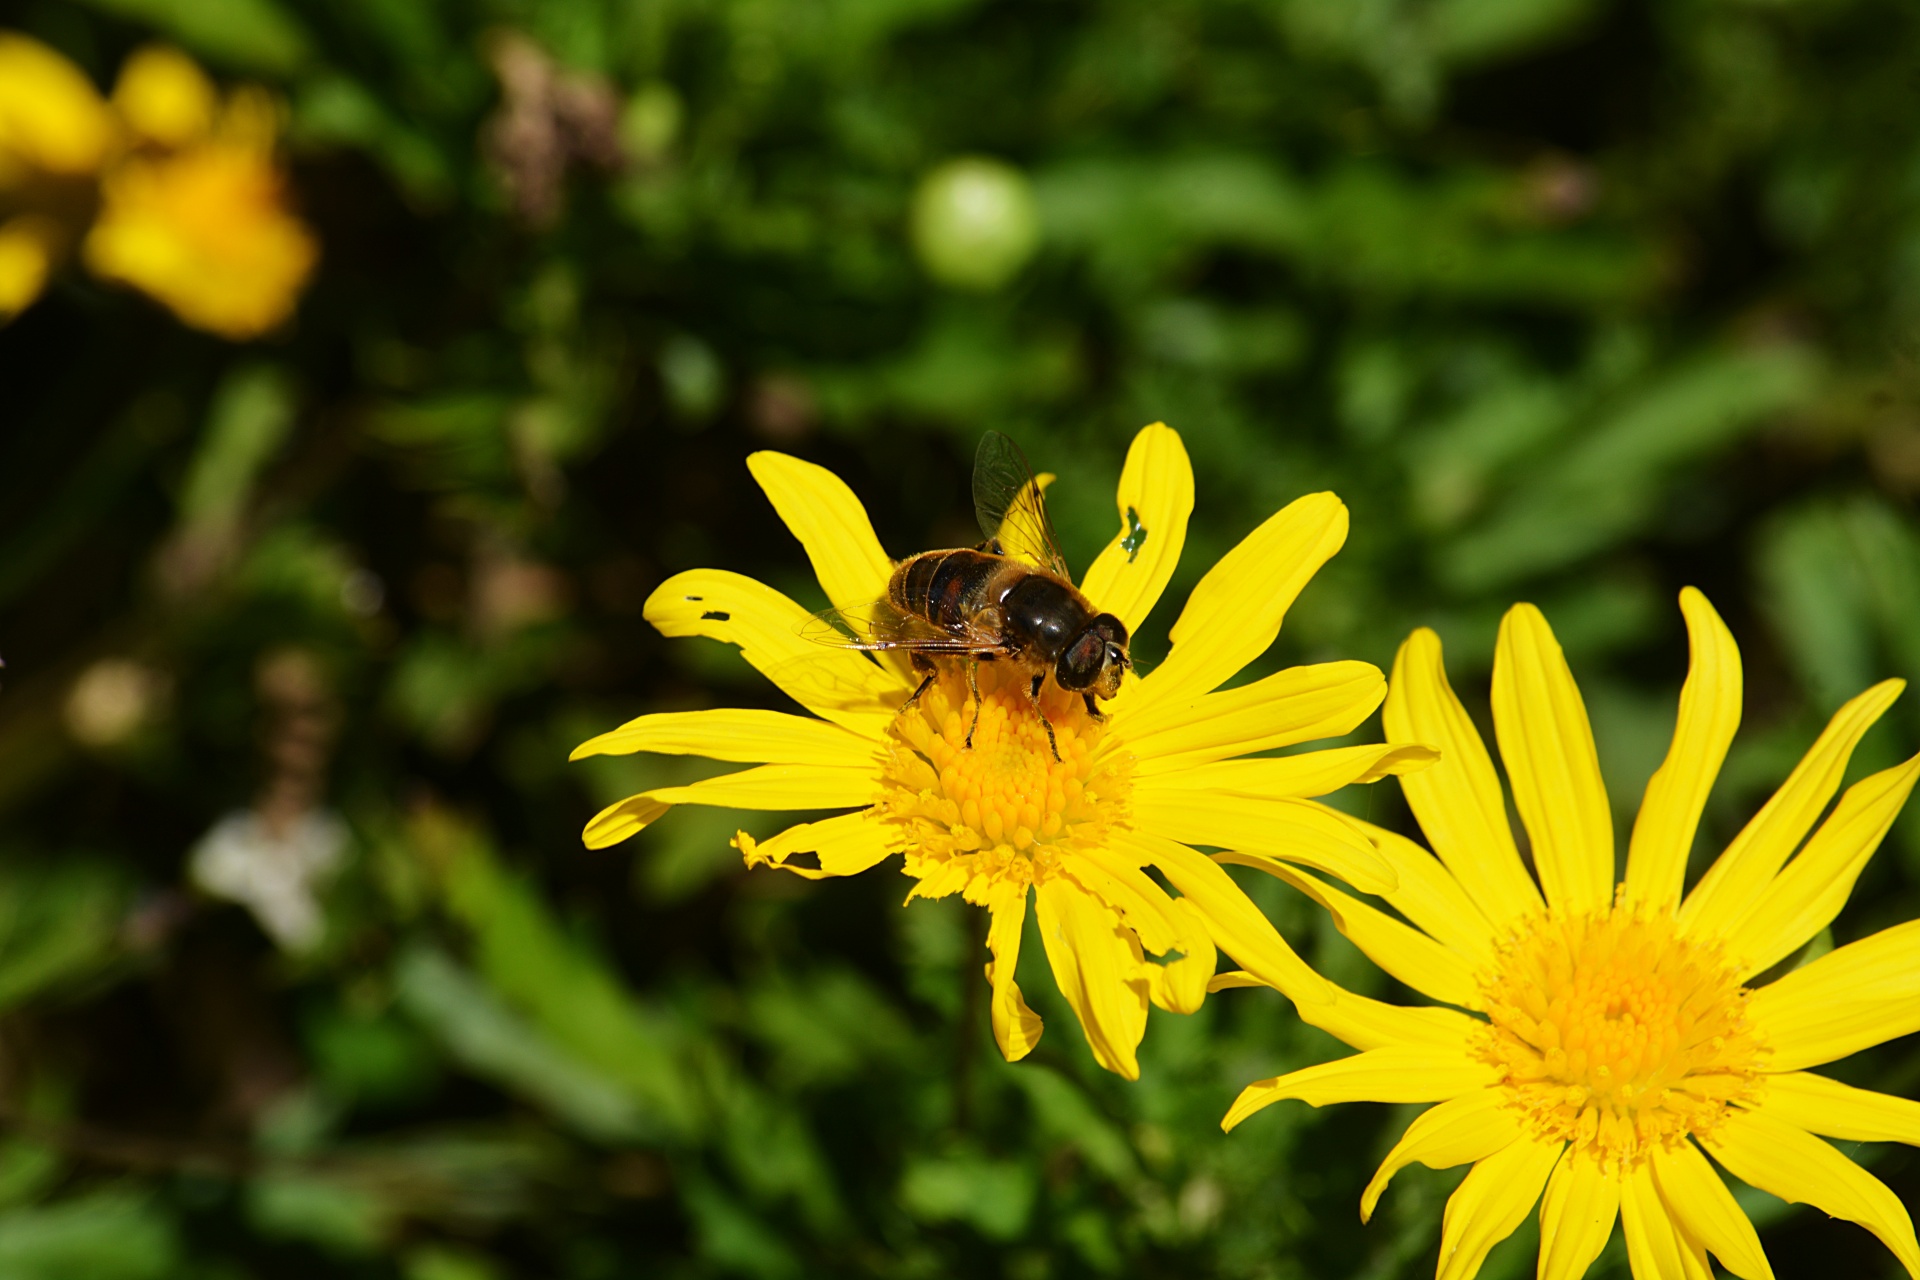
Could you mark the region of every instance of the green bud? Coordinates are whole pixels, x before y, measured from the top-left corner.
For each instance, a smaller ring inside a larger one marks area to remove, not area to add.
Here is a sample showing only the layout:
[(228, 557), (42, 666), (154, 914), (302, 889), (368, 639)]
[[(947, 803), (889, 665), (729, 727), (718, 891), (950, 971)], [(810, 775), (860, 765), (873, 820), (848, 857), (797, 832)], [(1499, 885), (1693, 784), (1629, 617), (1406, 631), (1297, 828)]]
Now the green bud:
[(911, 233), (915, 251), (927, 273), (941, 283), (960, 289), (991, 291), (1003, 286), (1025, 266), (1039, 245), (1039, 220), (1029, 181), (1020, 170), (1001, 161), (983, 157), (962, 157), (943, 163), (924, 176), (915, 193), (911, 215)]

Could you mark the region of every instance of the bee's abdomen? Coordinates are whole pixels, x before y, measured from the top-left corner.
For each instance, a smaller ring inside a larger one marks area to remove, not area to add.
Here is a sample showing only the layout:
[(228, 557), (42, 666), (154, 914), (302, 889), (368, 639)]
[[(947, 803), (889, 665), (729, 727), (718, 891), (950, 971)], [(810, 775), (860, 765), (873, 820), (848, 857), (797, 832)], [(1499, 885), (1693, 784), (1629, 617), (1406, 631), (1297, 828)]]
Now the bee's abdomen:
[(1005, 558), (965, 549), (925, 552), (898, 565), (889, 583), (889, 595), (896, 606), (942, 627), (951, 628), (964, 624), (983, 603), (991, 581), (1005, 567)]

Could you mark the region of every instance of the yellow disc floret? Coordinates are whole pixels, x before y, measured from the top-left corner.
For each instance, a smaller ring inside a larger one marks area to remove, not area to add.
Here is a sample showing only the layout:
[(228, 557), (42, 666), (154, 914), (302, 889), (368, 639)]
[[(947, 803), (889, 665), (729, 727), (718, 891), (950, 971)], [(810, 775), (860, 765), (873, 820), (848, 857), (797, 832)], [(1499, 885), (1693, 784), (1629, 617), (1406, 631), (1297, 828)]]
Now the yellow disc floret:
[(1479, 1055), (1500, 1070), (1511, 1101), (1542, 1140), (1571, 1142), (1576, 1150), (1617, 1168), (1637, 1162), (1654, 1147), (1712, 1131), (1733, 1104), (1756, 1100), (1766, 1050), (1747, 1017), (1747, 992), (1717, 949), (1678, 936), (1670, 917), (1638, 914), (1618, 904), (1609, 913), (1570, 915), (1549, 911), (1507, 941), (1484, 991), (1490, 1025), (1480, 1038)]
[[(960, 890), (970, 901), (984, 902), (992, 884), (1012, 880), (1024, 886), (1046, 878), (1061, 854), (1100, 844), (1111, 824), (1125, 820), (1131, 761), (1125, 753), (1104, 748), (1102, 725), (1087, 714), (1080, 697), (1047, 690), (1038, 709), (1023, 689), (1024, 672), (1009, 663), (982, 663), (977, 672), (980, 695), (978, 718), (962, 670), (943, 671), (917, 704), (905, 710), (893, 725), (894, 750), (885, 775), (887, 813), (902, 829), (907, 873), (920, 880), (915, 896), (940, 897)], [(1059, 751), (1057, 759), (1047, 736), (1049, 722)]]

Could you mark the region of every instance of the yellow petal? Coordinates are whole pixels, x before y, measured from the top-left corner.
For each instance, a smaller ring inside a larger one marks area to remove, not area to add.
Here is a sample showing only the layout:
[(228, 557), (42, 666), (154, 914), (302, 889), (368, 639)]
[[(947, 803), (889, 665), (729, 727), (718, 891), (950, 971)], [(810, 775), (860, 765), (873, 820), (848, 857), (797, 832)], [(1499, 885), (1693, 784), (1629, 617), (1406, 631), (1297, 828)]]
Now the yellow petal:
[(1300, 498), (1270, 518), (1221, 559), (1198, 583), (1170, 633), (1174, 645), (1166, 660), (1140, 683), (1142, 702), (1185, 701), (1216, 688), (1265, 651), (1277, 637), (1285, 613), (1313, 575), (1344, 544), (1348, 523), (1346, 507), (1330, 492)]
[(1360, 828), (1374, 841), (1376, 850), (1388, 863), (1397, 878), (1397, 887), (1383, 895), (1391, 905), (1415, 925), (1478, 967), (1493, 962), (1497, 945), (1491, 925), (1457, 879), (1432, 854), (1406, 838), (1363, 821)]
[(1061, 872), (1074, 880), (1089, 894), (1105, 902), (1138, 937), (1145, 951), (1161, 956), (1178, 947), (1186, 924), (1171, 914), (1173, 899), (1129, 858), (1107, 849), (1096, 848), (1077, 851)]
[(1417, 1162), (1437, 1170), (1483, 1160), (1522, 1138), (1522, 1129), (1499, 1089), (1477, 1089), (1439, 1103), (1417, 1117), (1386, 1156), (1362, 1194), (1361, 1219), (1368, 1222), (1391, 1178), (1406, 1165)]
[(1222, 1121), (1222, 1130), (1229, 1130), (1265, 1107), (1282, 1100), (1297, 1099), (1316, 1107), (1337, 1103), (1364, 1101), (1411, 1103), (1440, 1101), (1486, 1088), (1496, 1082), (1494, 1071), (1457, 1049), (1439, 1049), (1418, 1045), (1389, 1045), (1309, 1067), (1246, 1086)]
[(1823, 1064), (1920, 1029), (1920, 921), (1910, 921), (1841, 947), (1755, 991), (1749, 1006), (1750, 1014), (1773, 1048), (1770, 1069), (1784, 1072)]
[(1202, 854), (1174, 840), (1136, 831), (1119, 835), (1114, 840), (1115, 853), (1135, 859), (1137, 865), (1153, 864), (1201, 915), (1216, 945), (1230, 954), (1244, 968), (1300, 1005), (1330, 1001), (1333, 989), (1299, 957), (1221, 867)]
[(671, 805), (694, 804), (757, 810), (802, 810), (864, 807), (872, 802), (879, 787), (878, 776), (871, 763), (860, 767), (821, 765), (766, 765), (681, 786), (657, 788), (628, 798), (604, 810), (589, 823), (583, 836), (588, 848), (601, 848), (624, 840), (659, 818)]
[(1712, 1272), (1702, 1246), (1674, 1224), (1660, 1195), (1650, 1168), (1643, 1162), (1630, 1168), (1622, 1178), (1620, 1215), (1632, 1273), (1636, 1280), (1712, 1280)]
[(1584, 704), (1558, 643), (1537, 607), (1521, 603), (1508, 612), (1500, 628), (1493, 671), (1492, 706), (1496, 731), (1518, 811), (1530, 837), (1535, 865), (1549, 904), (1564, 911), (1601, 911), (1611, 903), (1614, 889), (1614, 847), (1611, 814)]
[(1845, 904), (1861, 871), (1879, 846), (1920, 775), (1920, 755), (1902, 765), (1874, 774), (1849, 788), (1831, 814), (1798, 855), (1759, 896), (1748, 913), (1737, 919), (1726, 938), (1729, 955), (1742, 958), (1742, 978), (1748, 978), (1767, 969), (1807, 941), (1833, 920)]
[(1546, 1144), (1524, 1137), (1477, 1163), (1449, 1199), (1444, 1214), (1438, 1280), (1473, 1280), (1492, 1247), (1509, 1236), (1530, 1211), (1560, 1156), (1560, 1144)]
[(1364, 1050), (1393, 1045), (1418, 1046), (1466, 1055), (1469, 1039), (1486, 1027), (1484, 1022), (1454, 1009), (1431, 1006), (1409, 1007), (1388, 1004), (1333, 986), (1333, 998), (1323, 1003), (1296, 1003), (1296, 1011), (1301, 1020), (1325, 1031), (1354, 1048)]
[(124, 124), (137, 136), (167, 147), (179, 147), (200, 139), (212, 131), (219, 100), (214, 86), (198, 65), (177, 50), (162, 46), (148, 46), (133, 53), (123, 64), (113, 92), (112, 103)]
[(695, 804), (758, 810), (797, 810), (863, 807), (874, 802), (880, 785), (878, 774), (870, 762), (863, 765), (803, 765), (769, 764), (680, 786), (657, 788), (645, 793), (668, 805)]
[(1225, 853), (1214, 856), (1218, 862), (1254, 867), (1280, 878), (1327, 908), (1341, 932), (1384, 971), (1435, 1001), (1471, 1008), (1481, 1008), (1480, 985), (1469, 962), (1430, 937), (1295, 868), (1268, 860)]
[(1691, 1142), (1683, 1141), (1672, 1148), (1656, 1144), (1651, 1154), (1651, 1170), (1661, 1203), (1685, 1237), (1711, 1251), (1729, 1271), (1745, 1280), (1773, 1280), (1773, 1274), (1755, 1229), (1719, 1175)]
[(1741, 658), (1731, 634), (1703, 595), (1690, 586), (1681, 592), (1680, 603), (1688, 626), (1691, 656), (1689, 675), (1683, 687), (1674, 735), (1666, 759), (1650, 780), (1631, 836), (1625, 885), (1628, 900), (1669, 912), (1678, 904), (1689, 854), (1702, 812), (1741, 718), (1743, 689)]
[(1042, 1033), (1042, 1020), (1028, 1008), (1014, 979), (1026, 911), (1027, 891), (1024, 886), (1010, 886), (990, 906), (991, 921), (987, 942), (993, 958), (986, 966), (986, 975), (992, 989), (991, 1018), (994, 1036), (1006, 1060), (1014, 1063), (1025, 1057), (1038, 1043)]
[(0, 225), (0, 322), (10, 319), (31, 304), (42, 292), (51, 269), (61, 233), (58, 225), (45, 218), (25, 214)]
[(1503, 932), (1544, 906), (1539, 892), (1522, 863), (1507, 816), (1504, 794), (1481, 736), (1446, 679), (1441, 642), (1433, 631), (1423, 628), (1412, 633), (1397, 654), (1383, 716), (1386, 737), (1393, 741), (1414, 741), (1435, 744), (1442, 758), (1431, 768), (1402, 778), (1401, 786), (1433, 850), (1493, 927)]
[(0, 173), (16, 164), (50, 173), (76, 175), (91, 173), (100, 165), (113, 141), (113, 122), (106, 105), (87, 77), (73, 63), (43, 43), (17, 34), (0, 32)]
[(1036, 885), (1036, 917), (1045, 949), (1058, 986), (1079, 1019), (1097, 1061), (1104, 1068), (1131, 1080), (1138, 1078), (1137, 1047), (1143, 1035), (1147, 1018), (1148, 982), (1142, 971), (1144, 960), (1133, 932), (1122, 927), (1116, 913), (1064, 878), (1053, 877)]
[(1178, 563), (1195, 495), (1191, 465), (1178, 433), (1158, 422), (1140, 431), (1132, 442), (1116, 495), (1121, 529), (1085, 573), (1081, 590), (1096, 607), (1119, 617), (1131, 632), (1137, 632), (1160, 596)]
[(569, 758), (575, 760), (602, 754), (619, 755), (643, 752), (666, 754), (695, 754), (714, 759), (740, 762), (866, 766), (877, 770), (875, 741), (828, 722), (766, 710), (731, 708), (644, 715), (575, 748)]
[(1140, 695), (1145, 681), (1132, 682), (1113, 706), (1113, 733), (1127, 742), (1136, 759), (1136, 777), (1163, 776), (1232, 756), (1284, 747), (1350, 732), (1371, 715), (1385, 693), (1385, 680), (1371, 663), (1347, 661), (1288, 668), (1250, 684), (1219, 692), (1153, 700)]
[(1387, 776), (1416, 772), (1433, 764), (1439, 757), (1434, 749), (1420, 744), (1371, 744), (1300, 753), (1288, 756), (1230, 760), (1195, 766), (1155, 777), (1155, 785), (1172, 790), (1211, 790), (1249, 796), (1301, 798), (1323, 796), (1351, 784), (1371, 783)]
[(1166, 788), (1138, 780), (1132, 800), (1133, 821), (1139, 831), (1188, 844), (1204, 844), (1258, 856), (1298, 862), (1335, 875), (1366, 892), (1385, 892), (1397, 884), (1390, 865), (1377, 853), (1368, 837), (1345, 816), (1311, 801), (1261, 798), (1225, 793)]
[(1217, 972), (1207, 985), (1208, 993), (1215, 993), (1223, 990), (1262, 987), (1267, 985), (1254, 975), (1243, 970)]
[(1150, 997), (1155, 1005), (1170, 1012), (1182, 1014), (1196, 1012), (1211, 988), (1211, 980), (1217, 968), (1218, 955), (1201, 912), (1189, 901), (1183, 898), (1170, 901), (1169, 910), (1183, 925), (1177, 948), (1181, 955), (1161, 965), (1149, 965)]
[[(873, 810), (864, 810), (814, 822), (797, 824), (764, 841), (756, 841), (744, 831), (737, 833), (733, 842), (749, 868), (761, 865), (774, 866), (811, 880), (860, 874), (901, 849), (897, 830), (877, 816)], [(810, 856), (815, 860), (815, 866), (792, 862), (793, 858)]]
[(886, 596), (893, 563), (881, 547), (862, 503), (839, 477), (824, 468), (778, 452), (764, 451), (748, 456), (747, 465), (784, 523), (800, 542), (828, 599), (835, 607), (846, 608), (868, 603)]
[(1889, 1140), (1920, 1147), (1920, 1101), (1853, 1087), (1813, 1073), (1792, 1072), (1769, 1075), (1762, 1110), (1770, 1117), (1817, 1134), (1846, 1141), (1884, 1142)]
[(1136, 933), (1143, 949), (1156, 955), (1180, 954), (1164, 965), (1147, 965), (1152, 1003), (1171, 1012), (1192, 1013), (1201, 1006), (1216, 968), (1217, 954), (1203, 918), (1190, 902), (1172, 897), (1128, 859), (1108, 849), (1090, 849), (1075, 856), (1067, 872), (1092, 894), (1119, 912), (1124, 923)]
[(587, 848), (596, 849), (605, 848), (629, 838), (664, 815), (672, 807), (645, 792), (622, 800), (604, 809), (589, 822), (583, 832), (583, 842)]
[(1580, 1280), (1608, 1242), (1620, 1205), (1621, 1190), (1619, 1176), (1592, 1158), (1569, 1152), (1556, 1164), (1541, 1201), (1538, 1280)]
[(803, 639), (798, 628), (811, 616), (787, 597), (747, 577), (720, 570), (694, 570), (675, 575), (655, 590), (644, 606), (644, 617), (666, 636), (703, 636), (738, 646), (747, 661), (807, 709), (856, 733), (877, 740), (883, 736), (909, 690), (899, 673), (871, 662), (863, 654)]
[(1683, 930), (1698, 937), (1722, 938), (1738, 918), (1747, 912), (1819, 817), (1838, 788), (1851, 755), (1864, 733), (1878, 720), (1905, 687), (1903, 681), (1889, 679), (1853, 699), (1840, 709), (1788, 778), (1709, 869), (1683, 903), (1679, 917)]
[(1764, 1112), (1733, 1112), (1702, 1141), (1715, 1158), (1739, 1179), (1791, 1203), (1808, 1203), (1830, 1215), (1860, 1224), (1877, 1236), (1893, 1252), (1911, 1276), (1920, 1277), (1920, 1247), (1907, 1209), (1885, 1184), (1823, 1141), (1796, 1127), (1773, 1118)]

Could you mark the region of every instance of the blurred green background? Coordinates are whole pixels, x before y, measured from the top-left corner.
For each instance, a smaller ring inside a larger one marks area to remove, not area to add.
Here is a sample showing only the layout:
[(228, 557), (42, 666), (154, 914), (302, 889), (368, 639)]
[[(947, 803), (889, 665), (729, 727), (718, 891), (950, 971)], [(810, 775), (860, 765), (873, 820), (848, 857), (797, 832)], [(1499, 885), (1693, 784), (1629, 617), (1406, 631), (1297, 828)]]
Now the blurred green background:
[[(0, 1278), (32, 1280), (601, 1277), (1409, 1277), (1431, 1274), (1450, 1174), (1408, 1170), (1364, 1230), (1357, 1194), (1407, 1116), (1386, 1107), (1275, 1107), (1227, 1138), (1215, 1126), (1240, 1085), (1337, 1052), (1270, 992), (1226, 992), (1189, 1019), (1154, 1013), (1136, 1085), (1098, 1071), (1049, 980), (1023, 983), (1051, 1029), (1028, 1063), (1001, 1063), (986, 1028), (979, 915), (955, 901), (898, 906), (906, 884), (886, 872), (820, 885), (738, 867), (731, 815), (682, 810), (624, 847), (588, 854), (577, 833), (593, 811), (682, 763), (565, 759), (570, 746), (645, 709), (778, 704), (778, 695), (718, 644), (660, 641), (638, 614), (659, 579), (694, 565), (739, 569), (819, 604), (804, 558), (748, 481), (746, 453), (783, 448), (846, 476), (894, 554), (969, 541), (968, 463), (981, 430), (1006, 430), (1060, 480), (1050, 497), (1076, 567), (1112, 534), (1112, 486), (1133, 430), (1163, 418), (1193, 454), (1199, 498), (1185, 563), (1138, 648), (1156, 654), (1184, 588), (1255, 522), (1298, 494), (1331, 486), (1354, 511), (1350, 544), (1307, 592), (1269, 662), (1390, 657), (1410, 626), (1439, 627), (1456, 684), (1480, 711), (1498, 614), (1523, 597), (1547, 610), (1580, 676), (1623, 818), (1664, 750), (1686, 651), (1674, 593), (1697, 583), (1727, 615), (1748, 662), (1747, 722), (1711, 809), (1701, 855), (1727, 840), (1843, 699), (1884, 675), (1920, 676), (1920, 111), (1920, 9), (1896, 0), (99, 0), (26, 0), (0, 13), (108, 83), (127, 51), (158, 37), (285, 97), (296, 202), (323, 244), (319, 271), (286, 331), (234, 346), (71, 272), (0, 339)], [(1782, 1276), (1892, 1276), (1896, 1264), (1863, 1232), (1743, 1191)], [(1920, 914), (1920, 821), (1907, 817), (1863, 880), (1838, 941)], [(1249, 886), (1330, 976), (1386, 996), (1384, 981), (1297, 899)], [(1846, 1079), (1912, 1097), (1920, 1082), (1912, 1037), (1846, 1063)], [(1857, 775), (1920, 746), (1920, 701), (1910, 695), (1868, 741)], [(1848, 1151), (1918, 1201), (1920, 1161), (1853, 1145)], [(1531, 1224), (1490, 1259), (1488, 1277), (1532, 1274)], [(1406, 829), (1391, 782), (1345, 802)], [(1626, 1274), (1619, 1239), (1595, 1273)]]

